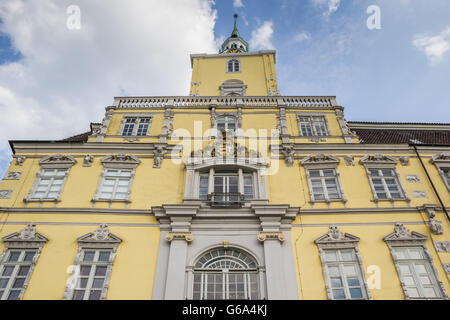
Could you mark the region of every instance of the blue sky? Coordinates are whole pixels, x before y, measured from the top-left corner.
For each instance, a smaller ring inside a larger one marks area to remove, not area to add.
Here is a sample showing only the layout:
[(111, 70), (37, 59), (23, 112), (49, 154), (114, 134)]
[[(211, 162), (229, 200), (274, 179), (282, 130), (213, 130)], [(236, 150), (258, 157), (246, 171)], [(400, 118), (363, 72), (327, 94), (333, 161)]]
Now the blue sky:
[[(450, 2), (446, 0), (295, 0), (179, 0), (164, 1), (150, 0), (121, 1), (57, 0), (5, 0), (0, 3), (0, 135), (0, 178), (9, 164), (11, 154), (7, 141), (13, 139), (59, 139), (87, 131), (91, 122), (100, 122), (106, 106), (110, 105), (115, 95), (188, 95), (190, 76), (189, 53), (215, 53), (220, 43), (232, 32), (234, 12), (239, 14), (238, 26), (241, 36), (250, 43), (250, 50), (277, 49), (277, 72), (281, 95), (336, 95), (339, 103), (345, 107), (346, 118), (351, 121), (449, 122), (450, 26)], [(81, 29), (69, 30), (66, 25), (68, 7), (74, 4), (81, 9)], [(370, 15), (366, 11), (370, 5), (379, 6), (381, 16), (381, 29), (369, 30), (365, 24)]]

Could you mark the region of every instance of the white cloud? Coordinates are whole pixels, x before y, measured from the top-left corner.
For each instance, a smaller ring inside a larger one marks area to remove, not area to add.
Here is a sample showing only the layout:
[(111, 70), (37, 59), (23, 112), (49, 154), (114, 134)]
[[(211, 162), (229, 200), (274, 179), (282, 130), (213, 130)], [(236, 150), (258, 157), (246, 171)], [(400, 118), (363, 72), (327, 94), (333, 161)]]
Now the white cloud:
[(296, 35), (295, 34), (294, 41), (297, 42), (302, 42), (310, 39), (311, 37), (311, 35), (309, 33), (305, 32), (301, 32)]
[(238, 8), (244, 7), (244, 5), (242, 1), (243, 0), (234, 0), (233, 5), (233, 7)]
[(340, 5), (340, 0), (312, 0), (313, 4), (319, 7), (323, 7), (326, 6), (327, 10), (323, 13), (324, 17), (328, 18), (331, 14), (337, 11)]
[(430, 63), (434, 65), (442, 61), (444, 56), (446, 52), (450, 50), (450, 27), (448, 27), (438, 35), (420, 34), (415, 36), (413, 41), (413, 45), (420, 49), (424, 51)]
[(120, 0), (101, 1), (81, 0), (75, 1), (81, 10), (81, 30), (69, 30), (66, 26), (68, 15), (66, 11), (72, 0), (48, 0), (44, 1), (22, 0), (0, 1), (0, 31), (9, 35), (15, 48), (22, 53), (24, 59), (14, 63), (0, 65), (0, 154), (10, 154), (7, 139), (60, 139), (89, 130), (89, 123), (101, 121), (106, 106), (111, 105), (114, 96), (118, 96), (125, 92), (130, 95), (187, 95), (189, 91), (190, 75), (189, 53), (216, 52), (214, 29), (217, 13), (212, 7), (213, 0), (173, 0), (169, 1), (149, 0), (124, 1)]
[(258, 28), (257, 29), (252, 31), (250, 41), (250, 46), (251, 50), (270, 50), (275, 49), (275, 48), (271, 41), (271, 38), (273, 34), (273, 22), (271, 21), (264, 21), (262, 25)]

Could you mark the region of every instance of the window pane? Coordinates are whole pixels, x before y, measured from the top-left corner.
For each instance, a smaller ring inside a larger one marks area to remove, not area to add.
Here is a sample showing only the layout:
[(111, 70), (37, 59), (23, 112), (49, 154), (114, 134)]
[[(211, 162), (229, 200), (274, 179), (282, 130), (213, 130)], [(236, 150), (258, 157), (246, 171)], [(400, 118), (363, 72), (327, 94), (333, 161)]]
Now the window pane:
[(332, 276), (339, 276), (339, 268), (337, 267), (328, 267), (329, 275)]
[(17, 300), (19, 299), (20, 291), (21, 290), (11, 290), (8, 297), (8, 300)]
[(96, 267), (95, 276), (105, 276), (106, 274), (107, 267), (105, 266), (98, 266)]
[(95, 278), (93, 282), (93, 283), (92, 287), (95, 288), (102, 288), (104, 283), (104, 278)]
[(356, 275), (356, 270), (355, 266), (351, 265), (345, 265), (344, 267), (344, 271), (346, 275)]
[(72, 298), (74, 300), (83, 300), (84, 292), (86, 291), (82, 290), (74, 290), (74, 294)]
[(415, 298), (419, 297), (418, 289), (409, 287), (406, 289), (409, 297)]
[(417, 273), (420, 274), (427, 274), (427, 271), (425, 265), (421, 264), (416, 264), (415, 267)]
[(29, 266), (20, 266), (18, 273), (18, 276), (27, 276), (28, 272), (30, 268)]
[(88, 278), (80, 278), (78, 284), (79, 288), (86, 288), (87, 286)]
[(309, 170), (309, 175), (312, 177), (320, 177), (320, 171), (318, 170), (311, 170), (310, 172)]
[(6, 288), (7, 284), (8, 284), (9, 278), (5, 279), (0, 279), (0, 289), (2, 289)]
[(345, 298), (345, 293), (343, 289), (334, 289), (332, 290), (334, 299), (345, 299), (346, 297)]
[(399, 268), (402, 275), (411, 275), (411, 271), (409, 266), (404, 264), (400, 264), (402, 265), (399, 265)]
[(109, 261), (110, 256), (110, 252), (108, 251), (101, 251), (99, 255), (98, 261), (106, 262)]
[(24, 256), (23, 261), (28, 262), (32, 261), (34, 257), (36, 252), (34, 251), (27, 251)]
[(343, 287), (343, 285), (341, 277), (332, 277), (331, 280), (331, 286), (335, 288), (337, 287), (340, 288), (338, 287)]
[(332, 251), (326, 251), (325, 256), (326, 261), (330, 262), (331, 261), (337, 261), (336, 252)]
[(411, 248), (413, 249), (408, 249), (408, 252), (411, 259), (423, 259), (423, 249), (417, 249)]
[(8, 257), (8, 262), (17, 262), (19, 259), (21, 252), (10, 252), (9, 259)]
[(13, 288), (22, 288), (24, 284), (25, 280), (25, 278), (16, 278), (13, 285)]
[(416, 285), (414, 281), (414, 278), (411, 276), (405, 276), (402, 278), (404, 283), (406, 284), (404, 285), (410, 286), (414, 286)]
[(343, 261), (350, 261), (354, 260), (353, 251), (341, 251), (341, 256)]
[(99, 290), (91, 290), (89, 298), (89, 300), (100, 300), (101, 295), (101, 291)]
[(11, 276), (12, 272), (13, 272), (14, 268), (13, 266), (4, 266), (3, 273), (2, 271), (2, 276), (7, 277)]
[(425, 287), (424, 289), (424, 293), (425, 297), (433, 298), (438, 297), (438, 295), (436, 291), (433, 287)]
[(355, 299), (359, 299), (363, 298), (362, 292), (360, 288), (351, 288), (349, 289), (351, 298)]
[(347, 280), (348, 286), (352, 287), (356, 286), (360, 286), (359, 279), (355, 277), (351, 277), (353, 278), (348, 278)]
[(80, 270), (80, 274), (83, 276), (89, 276), (91, 270), (91, 266), (81, 266)]
[(84, 257), (83, 261), (87, 261), (90, 262), (94, 260), (95, 252), (96, 251), (85, 251), (84, 253)]

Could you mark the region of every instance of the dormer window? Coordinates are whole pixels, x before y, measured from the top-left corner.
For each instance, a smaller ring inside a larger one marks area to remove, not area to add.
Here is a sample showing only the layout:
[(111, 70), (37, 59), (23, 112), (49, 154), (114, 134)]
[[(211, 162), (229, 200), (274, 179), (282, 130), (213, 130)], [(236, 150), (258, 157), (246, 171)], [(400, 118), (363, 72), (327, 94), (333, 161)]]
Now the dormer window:
[[(228, 61), (227, 66), (227, 72), (229, 73), (233, 73), (240, 72), (241, 70), (240, 61), (236, 59), (232, 59)], [(232, 44), (232, 48), (236, 48), (236, 44)]]

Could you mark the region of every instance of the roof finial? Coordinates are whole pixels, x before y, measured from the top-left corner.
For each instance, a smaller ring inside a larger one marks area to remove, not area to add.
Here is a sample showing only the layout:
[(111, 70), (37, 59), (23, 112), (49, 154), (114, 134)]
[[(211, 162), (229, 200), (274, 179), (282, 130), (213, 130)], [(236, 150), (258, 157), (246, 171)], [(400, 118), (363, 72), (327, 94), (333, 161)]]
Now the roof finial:
[(232, 31), (231, 37), (236, 38), (236, 37), (238, 38), (240, 37), (239, 34), (237, 27), (237, 22), (238, 14), (235, 13), (234, 16), (235, 21), (234, 22), (234, 26), (233, 33)]

